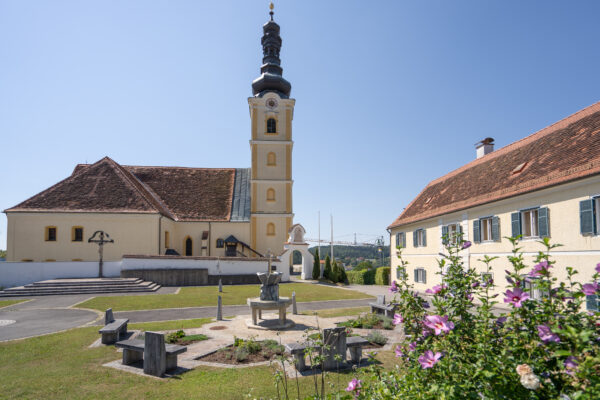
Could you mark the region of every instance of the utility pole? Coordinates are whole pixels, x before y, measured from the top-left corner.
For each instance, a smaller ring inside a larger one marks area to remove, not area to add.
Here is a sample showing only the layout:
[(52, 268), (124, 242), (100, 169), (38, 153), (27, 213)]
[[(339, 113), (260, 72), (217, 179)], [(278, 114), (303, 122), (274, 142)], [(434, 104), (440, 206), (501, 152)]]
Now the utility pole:
[(330, 242), (331, 248), (331, 256), (330, 256), (332, 263), (334, 259), (333, 248), (334, 244), (333, 243), (333, 218), (332, 214), (330, 215), (331, 219), (331, 244)]

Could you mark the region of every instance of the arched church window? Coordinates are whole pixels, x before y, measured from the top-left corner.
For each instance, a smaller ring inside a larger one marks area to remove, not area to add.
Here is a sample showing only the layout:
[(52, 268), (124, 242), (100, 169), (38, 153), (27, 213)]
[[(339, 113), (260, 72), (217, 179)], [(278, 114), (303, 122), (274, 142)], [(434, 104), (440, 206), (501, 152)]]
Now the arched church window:
[(269, 118), (267, 121), (267, 133), (273, 133), (273, 134), (277, 132), (276, 126), (276, 122), (275, 118)]
[(185, 240), (185, 256), (192, 256), (193, 252), (192, 247), (193, 243), (191, 238), (189, 237), (188, 236)]
[(275, 201), (275, 190), (273, 188), (269, 188), (268, 190), (267, 188), (267, 201)]
[(270, 166), (276, 166), (276, 154), (273, 152), (269, 152), (267, 155), (267, 165)]
[(267, 235), (270, 236), (275, 236), (275, 224), (271, 223), (268, 223), (267, 226)]

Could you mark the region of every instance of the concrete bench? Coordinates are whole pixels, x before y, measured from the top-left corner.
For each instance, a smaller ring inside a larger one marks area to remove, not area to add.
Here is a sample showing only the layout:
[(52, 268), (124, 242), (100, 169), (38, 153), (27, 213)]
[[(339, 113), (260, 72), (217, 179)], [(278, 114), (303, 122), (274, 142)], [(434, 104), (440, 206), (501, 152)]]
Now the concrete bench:
[(128, 319), (114, 319), (112, 309), (108, 309), (105, 313), (105, 326), (98, 331), (102, 336), (100, 341), (104, 344), (112, 344), (118, 341), (123, 336), (127, 333), (127, 329)]
[(362, 348), (370, 343), (369, 341), (359, 336), (351, 336), (346, 339), (346, 345), (350, 352), (351, 361), (358, 364), (362, 358)]
[(122, 363), (125, 365), (130, 365), (143, 359), (144, 373), (156, 376), (161, 376), (165, 371), (177, 368), (177, 355), (187, 351), (187, 347), (171, 344), (164, 344), (164, 334), (150, 332), (146, 332), (145, 340), (136, 339), (120, 341), (115, 344), (115, 347), (123, 349), (123, 354)]
[(385, 303), (385, 295), (377, 295), (377, 303), (369, 303), (372, 313), (381, 314), (389, 318), (393, 318), (396, 310), (397, 304), (392, 303), (388, 304)]

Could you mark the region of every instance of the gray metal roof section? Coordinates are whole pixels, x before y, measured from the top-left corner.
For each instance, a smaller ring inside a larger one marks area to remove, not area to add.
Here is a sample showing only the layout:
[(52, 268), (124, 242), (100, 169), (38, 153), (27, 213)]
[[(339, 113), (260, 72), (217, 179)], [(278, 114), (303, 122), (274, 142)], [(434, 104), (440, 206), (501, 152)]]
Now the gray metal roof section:
[(242, 222), (246, 222), (250, 221), (251, 198), (250, 197), (250, 168), (236, 168), (234, 188), (232, 207), (230, 221)]

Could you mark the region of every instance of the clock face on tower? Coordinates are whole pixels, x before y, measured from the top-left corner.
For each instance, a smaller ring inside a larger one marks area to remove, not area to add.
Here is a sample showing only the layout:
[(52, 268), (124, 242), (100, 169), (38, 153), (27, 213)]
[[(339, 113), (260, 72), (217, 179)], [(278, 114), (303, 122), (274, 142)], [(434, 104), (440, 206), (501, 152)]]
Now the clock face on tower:
[(267, 108), (272, 109), (276, 108), (278, 103), (277, 102), (275, 99), (271, 98), (269, 99), (267, 99), (266, 104)]

